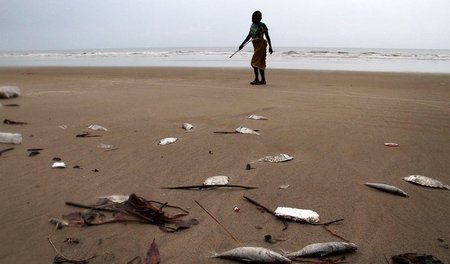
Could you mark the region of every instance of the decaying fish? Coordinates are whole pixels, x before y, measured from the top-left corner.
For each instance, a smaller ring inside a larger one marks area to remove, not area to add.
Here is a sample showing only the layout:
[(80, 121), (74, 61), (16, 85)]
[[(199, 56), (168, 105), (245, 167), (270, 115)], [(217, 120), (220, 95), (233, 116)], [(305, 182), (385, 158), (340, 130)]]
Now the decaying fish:
[(153, 239), (153, 241), (147, 252), (147, 255), (145, 260), (145, 264), (159, 264), (160, 262), (160, 255), (159, 250), (155, 241), (155, 239)]
[(177, 141), (178, 139), (179, 138), (167, 137), (169, 138), (164, 138), (159, 141), (159, 145), (166, 145), (171, 144)]
[(317, 256), (322, 257), (327, 255), (336, 254), (349, 253), (357, 250), (357, 246), (353, 243), (341, 242), (327, 242), (323, 243), (316, 243), (306, 246), (300, 250), (295, 252), (289, 253), (284, 256), (291, 259), (302, 257), (315, 257)]
[(193, 129), (194, 126), (192, 124), (188, 123), (183, 123), (182, 126), (182, 128), (186, 130), (190, 130)]
[(246, 262), (265, 263), (291, 263), (291, 260), (285, 257), (280, 254), (262, 247), (239, 247), (228, 251), (221, 253), (215, 255), (214, 257), (233, 260), (238, 261)]
[(403, 253), (405, 254), (395, 255), (391, 257), (391, 258), (394, 264), (443, 264), (443, 262), (432, 255), (423, 254), (411, 253)]
[(277, 207), (277, 208), (274, 212), (276, 216), (286, 219), (294, 221), (310, 223), (317, 223), (320, 221), (319, 214), (316, 212), (311, 210), (286, 207)]
[(438, 180), (426, 176), (418, 175), (411, 175), (407, 177), (402, 178), (406, 181), (416, 184), (428, 187), (435, 188), (450, 190), (450, 186), (443, 183)]
[(365, 183), (365, 185), (382, 191), (394, 194), (406, 197), (408, 197), (408, 194), (399, 188), (396, 187), (391, 185), (380, 183)]
[(252, 115), (251, 115), (247, 118), (255, 120), (268, 120), (268, 118), (264, 116)]
[(214, 176), (206, 178), (203, 184), (206, 185), (226, 185), (228, 184), (231, 177), (227, 176)]
[(107, 131), (109, 130), (104, 127), (100, 125), (92, 124), (94, 125), (90, 125), (88, 128), (92, 130), (99, 131), (99, 130), (103, 131)]
[(239, 127), (234, 130), (238, 133), (245, 134), (249, 134), (260, 135), (259, 133), (252, 129), (244, 127)]
[(287, 154), (284, 154), (282, 153), (277, 155), (271, 156), (267, 156), (257, 160), (258, 161), (270, 162), (274, 163), (283, 162), (289, 161), (293, 159), (293, 157), (292, 157)]

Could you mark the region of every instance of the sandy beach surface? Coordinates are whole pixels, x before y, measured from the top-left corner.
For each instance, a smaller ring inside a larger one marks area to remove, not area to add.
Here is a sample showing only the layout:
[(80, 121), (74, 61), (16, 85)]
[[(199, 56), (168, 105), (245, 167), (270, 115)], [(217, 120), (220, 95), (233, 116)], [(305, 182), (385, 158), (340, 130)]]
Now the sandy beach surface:
[[(21, 133), (24, 141), (19, 145), (0, 144), (0, 150), (15, 147), (0, 156), (1, 243), (0, 263), (52, 263), (56, 253), (47, 238), (55, 229), (48, 219), (82, 209), (65, 205), (66, 201), (92, 205), (99, 196), (134, 193), (144, 198), (187, 208), (190, 218), (197, 218), (200, 224), (176, 233), (163, 232), (157, 226), (135, 223), (117, 223), (86, 227), (67, 227), (55, 232), (51, 239), (57, 249), (68, 258), (83, 259), (96, 255), (89, 263), (127, 263), (139, 255), (144, 260), (148, 248), (154, 238), (159, 248), (162, 263), (233, 263), (233, 261), (211, 258), (215, 252), (222, 252), (238, 246), (260, 246), (279, 252), (292, 252), (314, 242), (342, 241), (320, 226), (293, 223), (283, 232), (283, 223), (244, 199), (244, 194), (273, 210), (279, 206), (310, 209), (319, 213), (322, 222), (343, 218), (342, 222), (327, 227), (334, 233), (358, 245), (358, 251), (345, 256), (348, 263), (385, 263), (392, 255), (412, 252), (432, 254), (445, 263), (450, 263), (450, 191), (427, 188), (406, 182), (402, 178), (413, 174), (425, 175), (450, 184), (450, 75), (428, 74), (368, 73), (286, 70), (267, 70), (268, 85), (249, 86), (253, 74), (251, 69), (152, 68), (1, 68), (0, 86), (13, 85), (21, 89), (21, 97), (1, 101), (0, 118), (30, 123), (26, 125), (0, 124), (0, 131)], [(160, 187), (201, 184), (208, 176), (231, 175), (231, 183), (259, 187), (254, 190), (228, 189), (204, 190), (167, 190)], [(281, 163), (255, 163), (252, 170), (246, 170), (246, 164), (265, 156), (284, 152), (294, 157), (292, 161)], [(364, 186), (365, 182), (385, 183), (397, 186), (409, 194), (407, 198), (386, 193)], [(217, 134), (213, 131), (231, 131), (240, 126), (258, 129), (261, 135)], [(199, 202), (235, 237), (236, 241), (194, 202)], [(54, 157), (60, 157), (68, 166), (64, 169), (52, 169)], [(166, 137), (180, 138), (173, 144), (162, 146), (157, 141)], [(259, 121), (246, 118), (251, 114), (267, 116), (269, 120)], [(185, 121), (194, 125), (193, 132), (186, 132), (180, 127)], [(42, 148), (39, 155), (29, 158), (27, 149)], [(101, 125), (109, 131), (92, 131), (87, 128), (93, 124)], [(116, 150), (110, 151), (97, 147), (101, 143), (113, 145)], [(86, 131), (102, 137), (75, 137)], [(65, 238), (78, 238), (79, 244), (64, 243)], [(268, 243), (263, 239), (269, 234), (277, 243)], [(386, 142), (399, 143), (399, 147), (385, 147)], [(13, 108), (5, 104), (19, 104)]]

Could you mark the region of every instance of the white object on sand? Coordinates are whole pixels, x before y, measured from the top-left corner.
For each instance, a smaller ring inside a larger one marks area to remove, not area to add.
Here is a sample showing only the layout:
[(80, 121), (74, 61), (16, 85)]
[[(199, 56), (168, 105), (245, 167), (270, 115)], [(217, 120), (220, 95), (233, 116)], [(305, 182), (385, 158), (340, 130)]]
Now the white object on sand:
[(261, 247), (239, 247), (220, 253), (216, 253), (214, 257), (218, 258), (234, 260), (235, 261), (251, 263), (291, 263), (292, 261), (278, 253)]
[(426, 176), (418, 175), (411, 175), (407, 177), (402, 178), (406, 181), (420, 185), (433, 188), (437, 188), (450, 190), (450, 186), (443, 183), (438, 180)]
[(101, 143), (96, 146), (99, 148), (106, 149), (110, 149), (113, 148), (113, 145)]
[(214, 176), (206, 178), (203, 184), (206, 185), (224, 185), (228, 184), (231, 177), (227, 176)]
[(236, 132), (244, 134), (249, 134), (260, 135), (259, 133), (249, 128), (243, 127), (239, 127), (235, 129)]
[(366, 182), (365, 185), (382, 191), (394, 194), (406, 197), (408, 197), (408, 194), (404, 191), (399, 188), (392, 185), (385, 184), (381, 183), (370, 183)]
[(292, 157), (287, 154), (284, 154), (282, 153), (277, 155), (271, 156), (267, 156), (257, 160), (258, 161), (270, 162), (274, 163), (283, 162), (289, 161), (293, 159), (293, 157)]
[(60, 161), (61, 162), (55, 162), (53, 163), (52, 168), (66, 168), (66, 164), (65, 163)]
[(291, 259), (302, 257), (312, 257), (316, 256), (323, 257), (327, 255), (334, 254), (340, 254), (353, 252), (357, 250), (357, 245), (352, 243), (344, 242), (327, 242), (323, 243), (316, 243), (308, 245), (298, 251), (290, 253), (284, 256)]
[(128, 195), (112, 195), (108, 196), (102, 196), (97, 198), (100, 199), (106, 199), (112, 202), (117, 203), (121, 203), (126, 201), (130, 198), (129, 197)]
[(393, 147), (397, 147), (400, 145), (397, 143), (384, 143), (385, 146)]
[(268, 120), (268, 118), (263, 116), (253, 115), (251, 115), (247, 118), (255, 120)]
[(99, 125), (93, 124), (94, 125), (90, 125), (88, 128), (92, 130), (99, 131), (99, 130), (103, 131), (107, 131), (109, 130), (104, 127)]
[(0, 143), (16, 144), (20, 144), (22, 141), (22, 135), (18, 133), (12, 133), (0, 132)]
[(11, 98), (20, 96), (20, 90), (18, 87), (14, 86), (1, 86), (0, 89), (0, 98), (8, 99)]
[(164, 138), (160, 140), (158, 144), (161, 145), (166, 145), (171, 144), (177, 141), (178, 139), (179, 138), (167, 137), (169, 138)]
[(188, 123), (183, 123), (182, 126), (182, 128), (186, 130), (190, 130), (193, 129), (194, 126), (192, 124)]
[(318, 213), (314, 211), (306, 209), (302, 209), (286, 207), (277, 207), (277, 208), (274, 213), (279, 217), (291, 220), (296, 221), (311, 223), (317, 223), (320, 221)]

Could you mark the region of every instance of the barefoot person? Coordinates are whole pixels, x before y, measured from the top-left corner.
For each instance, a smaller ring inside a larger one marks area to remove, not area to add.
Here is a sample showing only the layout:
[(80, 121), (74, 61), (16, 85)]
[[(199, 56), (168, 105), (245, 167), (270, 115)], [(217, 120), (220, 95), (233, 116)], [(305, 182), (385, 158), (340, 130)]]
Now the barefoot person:
[[(265, 76), (266, 60), (266, 53), (267, 43), (269, 46), (269, 53), (272, 54), (273, 50), (272, 51), (271, 39), (270, 39), (267, 26), (261, 22), (262, 17), (262, 13), (259, 11), (255, 11), (252, 16), (252, 24), (249, 33), (243, 42), (239, 47), (239, 50), (241, 50), (247, 42), (251, 38), (254, 49), (254, 53), (251, 62), (251, 66), (253, 67), (255, 78), (250, 84), (255, 85), (262, 84), (262, 85), (266, 84)], [(261, 75), (261, 79), (259, 79), (259, 74)]]

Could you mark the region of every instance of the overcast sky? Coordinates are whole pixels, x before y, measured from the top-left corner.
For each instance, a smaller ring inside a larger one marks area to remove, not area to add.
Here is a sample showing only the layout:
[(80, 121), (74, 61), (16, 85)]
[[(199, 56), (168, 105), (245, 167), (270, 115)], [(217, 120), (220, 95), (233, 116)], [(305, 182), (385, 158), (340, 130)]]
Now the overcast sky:
[(268, 26), (274, 49), (278, 46), (299, 47), (342, 47), (450, 49), (450, 0), (258, 0), (0, 0), (0, 51), (111, 48), (182, 47), (214, 47), (239, 46), (247, 34), (251, 23), (251, 13), (259, 9), (263, 14), (263, 21)]

